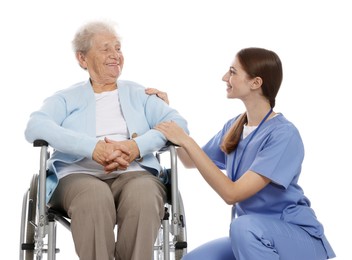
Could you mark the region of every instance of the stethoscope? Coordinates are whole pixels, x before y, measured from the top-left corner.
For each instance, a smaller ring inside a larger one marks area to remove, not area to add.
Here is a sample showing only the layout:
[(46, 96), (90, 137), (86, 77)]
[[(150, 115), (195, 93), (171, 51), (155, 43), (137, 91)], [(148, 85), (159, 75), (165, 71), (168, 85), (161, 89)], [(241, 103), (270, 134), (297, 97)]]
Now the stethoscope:
[[(258, 126), (252, 133), (249, 137), (249, 139), (245, 145), (245, 146), (243, 149), (243, 151), (239, 160), (238, 164), (236, 168), (237, 169), (232, 172), (232, 181), (235, 181), (235, 176), (237, 175), (237, 171), (239, 170), (242, 160), (243, 156), (248, 145), (251, 141), (262, 125), (267, 119), (270, 115), (272, 113), (273, 109), (271, 108), (270, 110), (262, 120)], [(233, 162), (233, 166), (232, 169), (234, 169), (235, 163), (236, 160), (238, 147), (237, 147), (235, 151)]]

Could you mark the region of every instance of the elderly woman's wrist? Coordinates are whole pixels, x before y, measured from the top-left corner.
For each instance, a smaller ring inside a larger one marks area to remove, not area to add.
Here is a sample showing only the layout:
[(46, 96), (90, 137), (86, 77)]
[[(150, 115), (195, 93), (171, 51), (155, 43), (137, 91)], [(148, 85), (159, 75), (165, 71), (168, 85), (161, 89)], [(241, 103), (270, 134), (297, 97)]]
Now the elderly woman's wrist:
[(143, 159), (140, 155), (140, 153), (139, 148), (137, 143), (134, 139), (133, 137), (131, 140), (130, 138), (130, 140), (132, 144), (132, 151), (131, 151), (133, 159), (132, 157), (132, 159), (138, 161), (142, 161)]

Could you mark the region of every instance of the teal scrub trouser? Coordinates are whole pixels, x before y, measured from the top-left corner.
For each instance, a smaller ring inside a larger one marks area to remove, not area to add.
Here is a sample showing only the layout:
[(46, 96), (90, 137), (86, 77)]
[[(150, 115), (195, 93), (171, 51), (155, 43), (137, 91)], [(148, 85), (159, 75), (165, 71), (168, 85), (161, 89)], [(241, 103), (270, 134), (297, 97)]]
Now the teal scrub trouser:
[(207, 243), (189, 252), (182, 260), (197, 260), (201, 259), (208, 260), (284, 260), (320, 260), (327, 259), (327, 254), (321, 240), (311, 236), (299, 226), (287, 223), (283, 221), (265, 217), (247, 215), (236, 218), (231, 224), (230, 229), (230, 237), (221, 238)]

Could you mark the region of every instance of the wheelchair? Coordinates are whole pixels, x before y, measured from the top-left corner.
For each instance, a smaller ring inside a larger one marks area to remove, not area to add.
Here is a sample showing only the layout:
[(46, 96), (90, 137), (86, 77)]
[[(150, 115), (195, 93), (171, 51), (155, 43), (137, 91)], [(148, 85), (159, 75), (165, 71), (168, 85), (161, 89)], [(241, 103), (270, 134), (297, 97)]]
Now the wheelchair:
[[(36, 140), (33, 144), (34, 147), (40, 147), (40, 161), (39, 174), (34, 174), (31, 180), (29, 189), (25, 193), (23, 198), (20, 235), (19, 260), (39, 260), (43, 259), (56, 260), (56, 254), (60, 252), (60, 249), (56, 248), (57, 222), (70, 230), (70, 219), (66, 216), (48, 207), (45, 202), (47, 166), (47, 161), (50, 156), (50, 146), (45, 140)], [(177, 165), (177, 156), (176, 147), (171, 144), (158, 151), (155, 155), (160, 163), (162, 158), (169, 153), (170, 157), (170, 165), (163, 170), (160, 177), (168, 180), (166, 185), (167, 187), (168, 198), (165, 204), (165, 210), (157, 238), (154, 245), (153, 260), (180, 260), (187, 252), (186, 224), (184, 208), (182, 198), (178, 188)]]

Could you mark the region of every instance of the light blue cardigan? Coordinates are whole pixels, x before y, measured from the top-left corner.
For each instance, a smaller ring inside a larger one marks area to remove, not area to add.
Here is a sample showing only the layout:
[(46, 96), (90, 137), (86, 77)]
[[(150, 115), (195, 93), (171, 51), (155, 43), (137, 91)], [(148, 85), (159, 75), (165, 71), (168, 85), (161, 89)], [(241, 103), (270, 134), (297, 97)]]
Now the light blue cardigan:
[[(48, 203), (58, 183), (57, 175), (55, 164), (59, 162), (71, 163), (76, 162), (85, 158), (92, 158), (93, 151), (98, 141), (96, 137), (95, 100), (93, 89), (89, 80), (88, 81), (75, 84), (69, 88), (59, 91), (45, 100), (41, 108), (37, 111), (31, 114), (25, 133), (26, 140), (31, 143), (38, 139), (42, 139), (47, 141), (54, 151), (48, 162), (49, 173), (47, 179), (46, 200)], [(177, 123), (188, 133), (187, 123), (185, 119), (174, 109), (169, 106), (159, 98), (154, 95), (146, 95), (144, 87), (134, 82), (122, 80), (117, 80), (118, 90), (122, 112), (126, 121), (130, 137), (137, 135), (134, 139), (136, 142), (140, 151), (140, 157), (144, 158), (139, 162), (141, 166), (156, 175), (161, 171), (160, 166), (153, 153), (165, 146), (167, 139), (158, 131), (152, 128), (160, 122), (173, 120)]]

